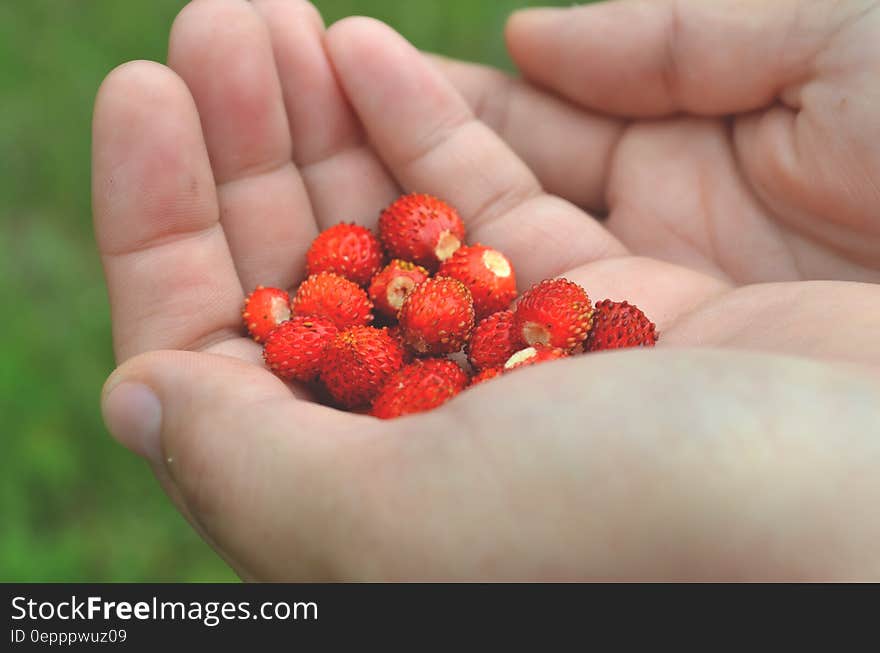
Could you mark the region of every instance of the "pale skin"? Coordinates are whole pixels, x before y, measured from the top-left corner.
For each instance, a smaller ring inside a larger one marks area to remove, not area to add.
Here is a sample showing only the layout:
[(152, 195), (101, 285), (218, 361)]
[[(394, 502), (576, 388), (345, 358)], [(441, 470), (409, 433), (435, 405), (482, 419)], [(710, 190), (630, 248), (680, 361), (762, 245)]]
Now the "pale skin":
[[(325, 30), (316, 9), (302, 0), (196, 0), (183, 10), (172, 28), (168, 66), (134, 61), (111, 72), (97, 96), (94, 125), (94, 202), (96, 231), (110, 294), (118, 368), (106, 383), (103, 401), (108, 428), (123, 444), (146, 457), (181, 512), (244, 579), (353, 579), (880, 579), (880, 344), (880, 120), (880, 8), (867, 1), (656, 0), (514, 14), (507, 27), (507, 42), (521, 81), (482, 67), (422, 55), (388, 27), (367, 18), (349, 18)], [(320, 406), (264, 369), (258, 346), (242, 337), (239, 314), (244, 294), (259, 283), (289, 287), (302, 279), (304, 252), (317, 231), (346, 218), (373, 225), (381, 207), (410, 189), (436, 194), (460, 208), (471, 239), (509, 254), (522, 288), (560, 274), (582, 284), (594, 298), (630, 299), (656, 321), (663, 336), (656, 349), (585, 356), (522, 370), (465, 392), (435, 412), (385, 422)]]

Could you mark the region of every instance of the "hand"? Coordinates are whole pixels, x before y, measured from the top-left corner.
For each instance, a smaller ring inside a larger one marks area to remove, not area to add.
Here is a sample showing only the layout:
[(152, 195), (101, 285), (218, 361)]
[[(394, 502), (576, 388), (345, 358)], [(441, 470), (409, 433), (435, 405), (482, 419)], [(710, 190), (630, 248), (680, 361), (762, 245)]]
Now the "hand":
[(831, 3), (801, 0), (768, 3), (761, 0), (653, 0), (612, 2), (567, 9), (535, 9), (515, 13), (507, 28), (508, 49), (527, 82), (514, 81), (490, 69), (441, 59), (438, 63), (477, 109), (481, 119), (494, 126), (533, 169), (546, 189), (590, 210), (608, 214), (606, 226), (632, 253), (681, 264), (736, 284), (817, 279), (880, 281), (880, 185), (880, 127), (873, 109), (880, 92), (873, 63), (880, 54), (880, 4), (856, 0)]
[[(598, 223), (566, 200), (545, 193), (535, 175), (471, 109), (438, 69), (387, 27), (365, 18), (342, 21), (325, 33), (312, 5), (294, 0), (200, 0), (184, 9), (172, 30), (168, 68), (140, 61), (111, 72), (98, 95), (95, 113), (94, 180), (96, 232), (107, 275), (119, 367), (105, 386), (104, 411), (110, 430), (147, 459), (184, 515), (245, 579), (734, 577), (815, 578), (877, 576), (877, 426), (880, 416), (875, 339), (880, 295), (874, 285), (833, 281), (736, 287), (735, 280), (713, 271), (631, 254), (643, 245)], [(780, 356), (672, 348), (588, 356), (531, 368), (467, 391), (437, 411), (388, 422), (345, 413), (312, 403), (262, 368), (258, 347), (240, 336), (239, 313), (244, 291), (259, 283), (290, 286), (302, 277), (303, 253), (317, 230), (345, 218), (369, 221), (404, 188), (434, 193), (451, 201), (467, 220), (470, 240), (488, 243), (511, 255), (523, 287), (557, 273), (581, 282), (595, 298), (630, 298), (658, 322), (664, 345), (715, 345), (799, 354), (822, 362)], [(612, 124), (526, 90), (538, 115), (568, 116), (572, 141), (594, 140), (591, 125)], [(538, 147), (525, 157), (546, 178), (548, 153)], [(582, 165), (586, 177), (602, 177), (591, 148)], [(460, 86), (484, 73), (458, 69)], [(668, 235), (660, 228), (645, 235), (662, 243)], [(538, 142), (566, 136), (544, 134), (530, 127)]]

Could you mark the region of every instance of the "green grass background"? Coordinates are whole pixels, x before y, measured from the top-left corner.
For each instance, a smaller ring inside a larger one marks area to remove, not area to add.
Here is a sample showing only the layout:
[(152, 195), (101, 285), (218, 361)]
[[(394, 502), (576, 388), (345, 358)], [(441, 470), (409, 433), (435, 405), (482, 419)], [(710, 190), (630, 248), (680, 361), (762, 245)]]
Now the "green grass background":
[[(104, 430), (98, 406), (100, 387), (113, 366), (108, 306), (91, 230), (90, 183), (90, 125), (93, 97), (103, 77), (117, 64), (137, 57), (164, 61), (169, 27), (184, 0), (11, 0), (0, 3), (0, 305), (4, 306), (0, 334), (0, 581), (216, 581), (236, 578), (223, 562), (193, 533), (164, 496), (146, 465), (113, 442)], [(501, 31), (506, 17), (515, 8), (538, 3), (510, 0), (317, 0), (327, 24), (349, 14), (370, 15), (389, 22), (419, 47), (466, 59), (508, 67)]]

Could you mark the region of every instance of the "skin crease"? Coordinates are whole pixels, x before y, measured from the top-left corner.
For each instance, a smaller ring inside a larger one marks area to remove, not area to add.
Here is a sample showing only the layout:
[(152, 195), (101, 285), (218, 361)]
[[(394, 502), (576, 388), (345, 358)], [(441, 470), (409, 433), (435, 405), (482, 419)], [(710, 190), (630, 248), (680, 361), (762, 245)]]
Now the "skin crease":
[[(423, 55), (376, 20), (351, 17), (325, 30), (314, 6), (299, 0), (197, 0), (183, 9), (171, 31), (168, 67), (148, 62), (127, 63), (108, 74), (95, 103), (93, 161), (95, 228), (109, 288), (118, 368), (105, 385), (104, 408), (111, 431), (134, 449), (131, 422), (110, 399), (121, 382), (145, 383), (161, 400), (161, 458), (151, 462), (168, 494), (201, 535), (246, 579), (536, 579), (880, 579), (879, 555), (880, 365), (880, 254), (880, 136), (874, 114), (880, 15), (873, 2), (633, 0), (569, 9), (520, 12), (507, 24), (508, 47), (523, 77), (516, 81), (487, 68)], [(435, 194), (455, 205), (465, 219), (469, 240), (496, 247), (513, 261), (521, 289), (560, 273), (585, 287), (593, 299), (628, 299), (656, 321), (662, 337), (656, 349), (597, 354), (528, 367), (469, 390), (436, 411), (387, 422), (325, 408), (263, 369), (258, 346), (241, 337), (239, 313), (244, 294), (258, 283), (288, 287), (302, 279), (305, 249), (318, 230), (355, 215), (372, 228), (379, 210), (406, 189)]]

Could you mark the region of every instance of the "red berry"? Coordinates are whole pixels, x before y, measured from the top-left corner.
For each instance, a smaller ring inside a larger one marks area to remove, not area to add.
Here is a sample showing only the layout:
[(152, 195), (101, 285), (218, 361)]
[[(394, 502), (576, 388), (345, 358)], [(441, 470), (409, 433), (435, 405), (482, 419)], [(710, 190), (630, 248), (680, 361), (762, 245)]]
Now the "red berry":
[(523, 294), (516, 307), (514, 317), (516, 330), (526, 344), (533, 345), (538, 344), (572, 350), (586, 338), (591, 325), (592, 309), (589, 297), (581, 286), (562, 278), (542, 281)]
[(457, 279), (463, 282), (472, 293), (477, 321), (493, 313), (507, 309), (516, 296), (516, 280), (512, 265), (506, 257), (496, 250), (477, 244), (472, 246), (462, 246), (440, 266), (437, 274)]
[(633, 347), (653, 347), (659, 337), (655, 326), (645, 315), (641, 310), (625, 301), (621, 302), (615, 302), (606, 299), (596, 303), (593, 318), (593, 326), (584, 345), (585, 351), (596, 351), (610, 349)]
[(300, 286), (291, 302), (294, 315), (316, 315), (329, 318), (341, 330), (354, 326), (363, 326), (372, 322), (372, 305), (364, 290), (355, 283), (335, 273), (323, 272), (307, 278)]
[(396, 318), (404, 300), (414, 287), (428, 278), (430, 274), (424, 267), (398, 259), (394, 259), (373, 277), (369, 287), (369, 295), (374, 304), (376, 310), (389, 317)]
[(550, 347), (537, 344), (516, 352), (506, 361), (503, 367), (505, 372), (521, 367), (556, 359), (567, 357), (566, 351), (560, 348)]
[(412, 351), (408, 348), (399, 324), (394, 324), (394, 325), (386, 328), (387, 332), (401, 347), (404, 353), (404, 363), (409, 364), (414, 358)]
[(469, 291), (460, 281), (444, 277), (436, 277), (427, 280), (415, 287), (404, 302), (398, 316), (405, 342), (419, 354), (438, 354), (451, 353), (460, 350), (470, 336), (474, 323), (473, 303)]
[(468, 375), (453, 361), (442, 359), (427, 359), (416, 361), (400, 370), (389, 378), (373, 404), (372, 415), (384, 419), (388, 419), (429, 410), (441, 405), (464, 389), (468, 382)]
[(456, 210), (441, 200), (425, 194), (410, 194), (399, 198), (381, 213), (379, 221), (379, 232), (381, 241), (390, 256), (419, 264), (430, 270), (436, 270), (437, 266), (455, 252), (464, 240), (465, 234), (464, 225)]
[(485, 318), (476, 325), (468, 345), (468, 353), (471, 364), (478, 370), (502, 366), (508, 360), (511, 355), (523, 347), (524, 343), (514, 328), (514, 313), (508, 310), (495, 313)]
[(326, 318), (314, 316), (295, 316), (274, 329), (266, 340), (263, 351), (264, 360), (270, 369), (277, 375), (286, 380), (295, 380), (305, 382), (313, 381), (317, 377), (324, 352), (332, 339), (338, 331), (333, 322)]
[(383, 329), (363, 326), (356, 326), (339, 333), (332, 339), (324, 353), (320, 371), (320, 378), (334, 401), (345, 408), (354, 409), (369, 405), (390, 376), (403, 366), (403, 347)]
[(468, 387), (472, 387), (490, 379), (497, 377), (503, 373), (503, 368), (499, 367), (491, 367), (483, 370), (474, 376), (472, 378)]
[(378, 240), (368, 228), (354, 224), (340, 223), (325, 230), (313, 241), (306, 255), (307, 273), (311, 275), (323, 272), (334, 272), (362, 286), (366, 285), (381, 266), (383, 257), (382, 247)]
[(242, 314), (244, 324), (254, 341), (261, 342), (280, 324), (291, 317), (288, 293), (280, 289), (261, 286), (257, 286), (255, 290), (246, 298)]

